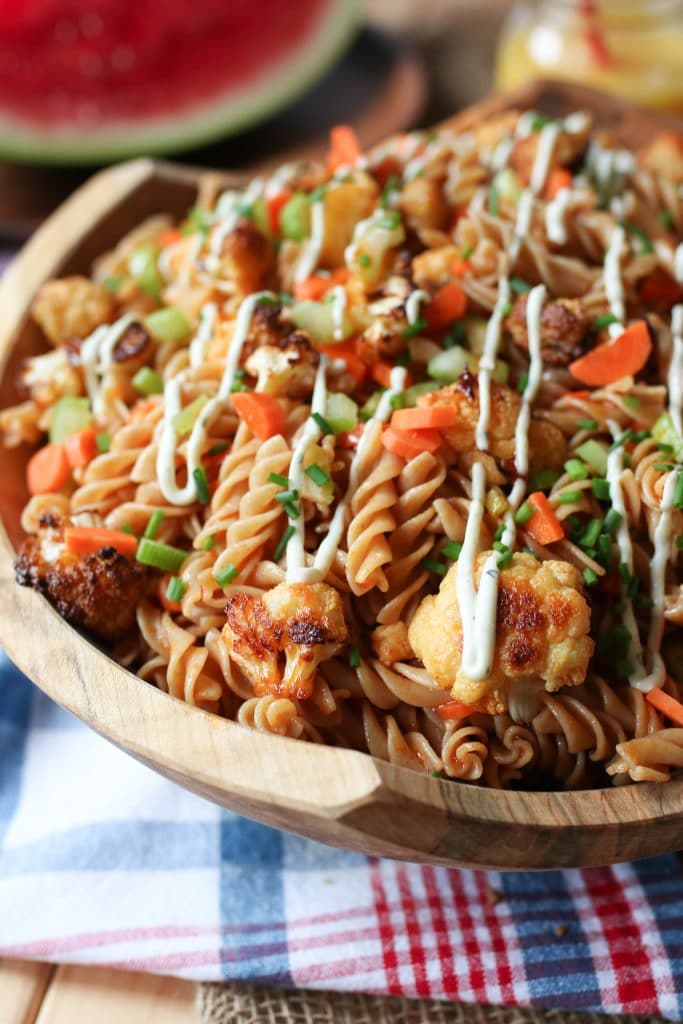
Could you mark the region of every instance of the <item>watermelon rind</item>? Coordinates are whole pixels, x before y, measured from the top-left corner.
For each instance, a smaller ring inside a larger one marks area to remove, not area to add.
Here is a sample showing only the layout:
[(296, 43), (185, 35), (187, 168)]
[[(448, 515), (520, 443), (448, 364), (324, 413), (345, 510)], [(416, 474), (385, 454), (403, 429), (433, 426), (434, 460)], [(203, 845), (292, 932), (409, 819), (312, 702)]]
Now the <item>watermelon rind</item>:
[(253, 126), (278, 112), (313, 85), (346, 49), (359, 23), (359, 0), (333, 0), (322, 14), (314, 31), (306, 37), (301, 46), (287, 53), (281, 62), (264, 70), (263, 76), (249, 82), (241, 91), (231, 87), (228, 95), (189, 108), (180, 115), (176, 111), (160, 118), (107, 124), (102, 130), (82, 132), (36, 128), (0, 112), (0, 156), (18, 162), (45, 164), (89, 164), (104, 163), (144, 154), (168, 154), (203, 145)]

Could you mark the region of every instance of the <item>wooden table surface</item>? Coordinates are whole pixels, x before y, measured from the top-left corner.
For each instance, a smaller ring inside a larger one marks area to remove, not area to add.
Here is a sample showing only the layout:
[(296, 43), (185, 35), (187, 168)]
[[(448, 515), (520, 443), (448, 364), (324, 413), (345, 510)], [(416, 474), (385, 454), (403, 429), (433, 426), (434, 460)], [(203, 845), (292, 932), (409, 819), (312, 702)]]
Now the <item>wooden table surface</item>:
[(111, 970), (106, 968), (60, 965), (0, 959), (0, 1024), (132, 1024), (196, 1024), (194, 983), (180, 979)]

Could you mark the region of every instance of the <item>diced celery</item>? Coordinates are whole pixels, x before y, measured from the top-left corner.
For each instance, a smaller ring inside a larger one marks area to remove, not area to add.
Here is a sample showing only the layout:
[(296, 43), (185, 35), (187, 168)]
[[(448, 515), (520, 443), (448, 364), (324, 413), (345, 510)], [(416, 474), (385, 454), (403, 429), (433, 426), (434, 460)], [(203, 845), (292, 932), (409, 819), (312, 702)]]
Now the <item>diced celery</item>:
[[(334, 338), (335, 326), (332, 303), (316, 302), (306, 300), (292, 305), (289, 311), (292, 319), (296, 325), (317, 340), (332, 344), (339, 339)], [(346, 323), (346, 318), (343, 326), (344, 338), (350, 333), (350, 324)]]
[(158, 247), (148, 244), (136, 249), (128, 259), (128, 268), (131, 274), (135, 278), (140, 289), (148, 295), (157, 300), (160, 298), (163, 284), (158, 268), (157, 261), (159, 253)]
[(186, 339), (191, 331), (191, 327), (182, 311), (174, 307), (158, 309), (146, 317), (145, 323), (147, 328), (154, 337), (164, 342), (180, 342)]
[(496, 382), (501, 383), (505, 383), (508, 381), (509, 373), (509, 365), (503, 359), (497, 359), (495, 363), (494, 368), (491, 374), (491, 379)]
[(283, 207), (280, 213), (280, 224), (284, 237), (293, 241), (299, 242), (306, 238), (310, 232), (311, 203), (308, 196), (303, 192), (297, 192)]
[(243, 209), (244, 215), (250, 220), (266, 235), (270, 234), (268, 207), (266, 201), (263, 197), (258, 197), (247, 207)]
[(669, 446), (673, 449), (673, 453), (678, 460), (683, 459), (683, 437), (677, 433), (672, 419), (669, 412), (665, 411), (660, 414), (652, 428), (652, 437), (660, 444), (664, 444)]
[(141, 394), (147, 395), (160, 394), (164, 392), (164, 384), (162, 376), (150, 366), (142, 366), (136, 373), (132, 379), (133, 387)]
[(582, 458), (595, 472), (600, 477), (605, 477), (607, 472), (607, 452), (604, 446), (593, 439), (591, 439), (576, 448), (576, 454)]
[(344, 394), (340, 392), (328, 394), (326, 404), (324, 417), (335, 433), (340, 433), (354, 429), (357, 425), (359, 412), (357, 403)]
[(448, 383), (458, 380), (465, 370), (476, 372), (477, 359), (469, 352), (459, 346), (443, 351), (431, 359), (428, 365), (428, 372), (434, 379)]
[(426, 381), (409, 386), (403, 393), (403, 407), (413, 407), (417, 405), (418, 398), (422, 395), (430, 393), (438, 389), (439, 385), (434, 381)]
[[(353, 244), (347, 248), (345, 256), (346, 265), (351, 272), (360, 279), (367, 290), (376, 285), (384, 275), (390, 254), (390, 250), (401, 244), (405, 238), (405, 231), (399, 215), (395, 218), (384, 215), (372, 218), (365, 222), (360, 222), (354, 235)], [(392, 213), (397, 213), (397, 211), (386, 211)]]
[(91, 425), (92, 417), (89, 399), (85, 397), (64, 396), (57, 401), (53, 408), (51, 417), (49, 434), (51, 442), (61, 443), (71, 435), (87, 428)]
[(494, 176), (493, 185), (497, 193), (499, 198), (505, 199), (512, 204), (516, 206), (523, 191), (523, 185), (516, 173), (510, 168), (505, 167)]
[(181, 437), (190, 433), (201, 411), (208, 401), (208, 397), (203, 394), (200, 395), (173, 417), (172, 424), (177, 436)]

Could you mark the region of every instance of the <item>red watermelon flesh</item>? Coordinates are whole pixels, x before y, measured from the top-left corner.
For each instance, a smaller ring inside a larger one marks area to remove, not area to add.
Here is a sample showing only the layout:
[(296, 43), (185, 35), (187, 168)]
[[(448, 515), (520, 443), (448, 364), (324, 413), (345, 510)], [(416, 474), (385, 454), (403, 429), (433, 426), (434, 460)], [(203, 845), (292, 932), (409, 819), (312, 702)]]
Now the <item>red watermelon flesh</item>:
[[(61, 131), (106, 134), (107, 126), (159, 121), (172, 115), (177, 121), (230, 96), (240, 96), (272, 70), (292, 63), (308, 43), (310, 48), (318, 38), (324, 21), (328, 37), (338, 12), (351, 6), (349, 0), (4, 0), (0, 5), (0, 128), (16, 122), (21, 129), (59, 135)], [(339, 17), (340, 30), (344, 35), (344, 18)], [(277, 107), (277, 89), (271, 107)]]

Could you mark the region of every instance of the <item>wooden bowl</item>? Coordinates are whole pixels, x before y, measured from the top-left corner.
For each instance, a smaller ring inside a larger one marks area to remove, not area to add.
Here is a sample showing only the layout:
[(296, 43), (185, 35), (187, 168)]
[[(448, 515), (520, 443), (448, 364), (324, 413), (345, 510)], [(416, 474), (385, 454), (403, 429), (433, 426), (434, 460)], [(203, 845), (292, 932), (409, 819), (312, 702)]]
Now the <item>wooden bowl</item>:
[[(0, 496), (0, 640), (12, 658), (48, 695), (108, 739), (159, 772), (207, 798), (261, 822), (364, 853), (445, 865), (530, 869), (599, 865), (671, 851), (680, 848), (683, 780), (575, 793), (504, 792), (435, 779), (372, 758), (367, 754), (257, 733), (170, 697), (120, 667), (64, 621), (40, 594), (14, 584), (13, 561), (21, 536), (20, 513), (26, 498), (24, 468), (29, 452), (2, 452), (3, 475)], [(193, 203), (201, 171), (140, 159), (105, 171), (92, 178), (45, 223), (10, 267), (0, 287), (0, 408), (15, 401), (14, 382), (21, 359), (41, 349), (40, 333), (28, 318), (29, 305), (41, 284), (51, 276), (88, 271), (91, 261), (150, 213), (166, 211), (179, 215)], [(458, 115), (451, 123), (465, 127), (494, 112), (522, 103), (556, 116), (577, 108), (592, 109), (597, 119), (636, 146), (675, 120), (639, 110), (585, 89), (545, 83), (505, 98), (488, 100)]]

